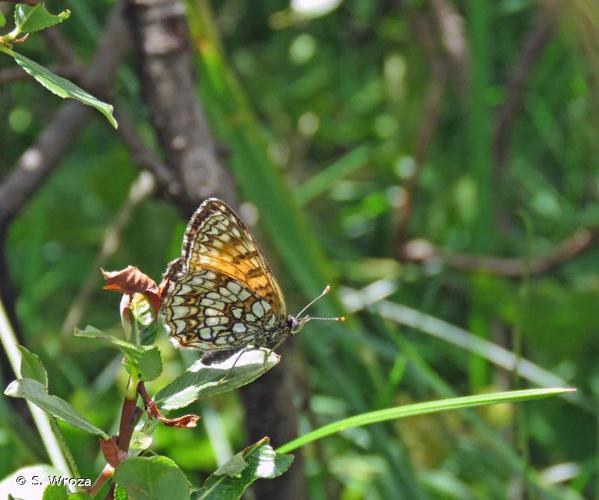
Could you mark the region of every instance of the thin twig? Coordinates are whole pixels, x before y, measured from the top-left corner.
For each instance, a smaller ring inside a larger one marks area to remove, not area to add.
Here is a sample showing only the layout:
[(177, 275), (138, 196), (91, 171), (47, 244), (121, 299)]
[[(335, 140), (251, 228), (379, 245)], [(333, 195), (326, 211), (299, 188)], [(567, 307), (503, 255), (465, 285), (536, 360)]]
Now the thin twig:
[(504, 176), (509, 153), (509, 145), (512, 126), (521, 108), (527, 81), (544, 51), (553, 34), (555, 26), (556, 6), (555, 2), (545, 2), (546, 6), (527, 35), (518, 53), (520, 54), (513, 66), (506, 89), (506, 98), (496, 114), (493, 144), (495, 160), (494, 173), (494, 180), (497, 186), (501, 182)]
[(532, 276), (547, 272), (579, 255), (593, 245), (599, 236), (599, 230), (580, 229), (558, 244), (546, 255), (529, 258), (507, 258), (466, 254), (450, 254), (436, 248), (429, 242), (422, 240), (415, 240), (405, 245), (402, 250), (402, 257), (409, 261), (424, 262), (439, 259), (447, 265), (455, 269), (471, 272), (481, 272), (513, 278), (522, 278), (528, 271)]
[(127, 148), (131, 157), (132, 161), (140, 167), (148, 170), (155, 176), (159, 189), (166, 194), (182, 213), (190, 204), (188, 199), (179, 180), (175, 176), (165, 163), (160, 160), (149, 148), (145, 143), (135, 128), (133, 120), (121, 109), (115, 114), (119, 124), (117, 132), (123, 143)]
[(431, 24), (424, 16), (418, 15), (410, 8), (406, 6), (406, 12), (411, 21), (415, 37), (424, 50), (431, 63), (430, 81), (425, 96), (422, 117), (416, 139), (413, 154), (415, 170), (405, 184), (405, 198), (399, 210), (396, 236), (397, 248), (401, 247), (407, 236), (408, 225), (411, 217), (418, 183), (439, 119), (443, 95), (444, 95), (446, 74), (444, 61), (439, 52)]

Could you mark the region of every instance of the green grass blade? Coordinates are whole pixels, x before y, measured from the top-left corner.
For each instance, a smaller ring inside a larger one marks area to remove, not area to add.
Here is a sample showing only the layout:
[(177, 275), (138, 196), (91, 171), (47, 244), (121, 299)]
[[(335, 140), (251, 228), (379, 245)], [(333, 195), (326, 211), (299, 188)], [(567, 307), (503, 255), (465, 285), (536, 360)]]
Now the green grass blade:
[(288, 453), (306, 444), (350, 428), (365, 426), (390, 420), (451, 410), (467, 408), (500, 403), (518, 402), (552, 396), (574, 391), (572, 388), (549, 388), (545, 389), (532, 389), (485, 394), (445, 399), (390, 408), (356, 415), (321, 427), (289, 442), (277, 449), (278, 453)]
[(371, 145), (362, 145), (352, 150), (311, 177), (295, 191), (296, 199), (300, 205), (305, 205), (331, 187), (338, 179), (351, 173), (364, 166), (369, 161), (371, 150)]

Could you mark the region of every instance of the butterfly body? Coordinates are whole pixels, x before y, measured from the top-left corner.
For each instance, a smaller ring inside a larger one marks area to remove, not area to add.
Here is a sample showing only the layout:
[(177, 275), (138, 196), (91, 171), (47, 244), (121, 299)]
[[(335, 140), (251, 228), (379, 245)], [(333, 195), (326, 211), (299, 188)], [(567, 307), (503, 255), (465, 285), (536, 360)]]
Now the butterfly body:
[(299, 319), (287, 314), (284, 296), (255, 239), (234, 212), (222, 201), (212, 198), (202, 203), (189, 222), (183, 241), (182, 256), (170, 263), (165, 274), (165, 290), (163, 304), (163, 315), (171, 336), (180, 346), (197, 348), (209, 354), (221, 351), (234, 351), (250, 346), (272, 349), (289, 337), (299, 331), (307, 319)]

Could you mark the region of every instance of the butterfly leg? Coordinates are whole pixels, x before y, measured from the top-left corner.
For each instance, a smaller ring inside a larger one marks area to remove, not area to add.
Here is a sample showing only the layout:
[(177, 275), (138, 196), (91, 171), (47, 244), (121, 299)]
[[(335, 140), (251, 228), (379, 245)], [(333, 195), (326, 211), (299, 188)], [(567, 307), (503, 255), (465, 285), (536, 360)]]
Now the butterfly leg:
[[(256, 350), (256, 347), (252, 346), (248, 346), (240, 349), (238, 355), (233, 364), (229, 369), (223, 378), (220, 379), (218, 383), (221, 384), (225, 382), (228, 378), (243, 354), (252, 350)], [(261, 351), (264, 352), (263, 373), (268, 372), (268, 364), (267, 364), (270, 353), (274, 351), (269, 348), (262, 348)], [(225, 351), (228, 353), (233, 353), (229, 355), (231, 355), (238, 351), (234, 350), (229, 351)]]
[(247, 352), (253, 349), (246, 346), (244, 348), (237, 350), (222, 351), (230, 354), (224, 359), (227, 359), (237, 352), (239, 352), (233, 364), (229, 369), (223, 378), (218, 381), (218, 384), (221, 384), (225, 382), (232, 372), (242, 355)]

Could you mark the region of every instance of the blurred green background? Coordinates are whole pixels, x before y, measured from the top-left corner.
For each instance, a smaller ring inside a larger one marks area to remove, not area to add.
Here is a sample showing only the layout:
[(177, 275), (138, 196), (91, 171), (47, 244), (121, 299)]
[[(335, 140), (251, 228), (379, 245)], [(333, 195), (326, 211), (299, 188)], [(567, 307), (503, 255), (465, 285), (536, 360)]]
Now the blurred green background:
[[(562, 382), (579, 389), (576, 397), (417, 418), (344, 433), (306, 447), (304, 468), (310, 498), (599, 498), (599, 246), (598, 96), (599, 10), (593, 0), (538, 1), (522, 0), (384, 0), (188, 1), (186, 7), (192, 39), (207, 50), (196, 51), (197, 89), (226, 165), (234, 175), (241, 199), (259, 208), (258, 234), (284, 287), (292, 313), (331, 279), (350, 320), (346, 326), (313, 323), (302, 332), (292, 356), (300, 432), (359, 412), (422, 400)], [(117, 135), (98, 114), (89, 123), (53, 173), (6, 230), (4, 249), (23, 344), (39, 355), (49, 371), (51, 392), (68, 400), (98, 426), (114, 430), (126, 377), (114, 352), (73, 337), (64, 322), (87, 279), (94, 289), (78, 324), (119, 331), (118, 295), (102, 291), (96, 258), (110, 227), (117, 218), (140, 171)], [(196, 483), (216, 468), (219, 457), (244, 447), (243, 406), (233, 393), (197, 406), (207, 424), (195, 430), (158, 429), (152, 449), (175, 460)], [(117, 249), (102, 266), (114, 270), (133, 263), (158, 281), (168, 261), (177, 256), (185, 223), (168, 200), (148, 197), (135, 208)], [(6, 175), (63, 102), (28, 79), (0, 85), (0, 175)], [(46, 461), (33, 427), (19, 423), (25, 411), (0, 398), (0, 478), (24, 464)], [(72, 2), (47, 1), (50, 10), (72, 9), (72, 18), (60, 28), (81, 59), (89, 61), (113, 2)], [(128, 111), (148, 143), (156, 147), (131, 56), (122, 66), (109, 102)], [(102, 463), (94, 438), (63, 426), (84, 475), (94, 478)], [(40, 36), (32, 36), (21, 52), (52, 68), (60, 59)], [(164, 339), (160, 343), (166, 370), (156, 388), (183, 370), (182, 355)], [(522, 370), (521, 378), (505, 368), (519, 355), (547, 371)], [(523, 484), (521, 459), (532, 474), (531, 483)], [(0, 72), (13, 66), (12, 60), (2, 57)], [(337, 309), (332, 299), (322, 312)]]

